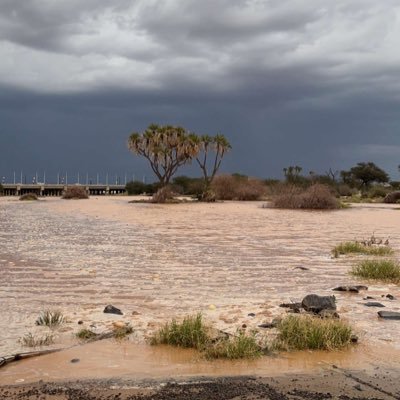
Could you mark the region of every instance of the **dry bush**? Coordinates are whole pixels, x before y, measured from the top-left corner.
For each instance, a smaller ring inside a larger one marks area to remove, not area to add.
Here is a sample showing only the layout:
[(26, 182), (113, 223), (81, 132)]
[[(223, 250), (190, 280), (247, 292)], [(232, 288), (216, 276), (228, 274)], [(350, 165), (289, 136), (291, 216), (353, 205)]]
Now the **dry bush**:
[(64, 199), (88, 199), (89, 197), (87, 193), (85, 188), (81, 186), (68, 186), (64, 192), (63, 196), (61, 197)]
[(171, 186), (165, 186), (161, 188), (157, 190), (157, 191), (153, 196), (151, 201), (154, 203), (160, 203), (173, 202), (174, 197), (177, 195)]
[(387, 203), (396, 203), (400, 202), (400, 191), (397, 191), (387, 194), (385, 198), (384, 197), (384, 202)]
[(34, 201), (38, 200), (38, 198), (37, 194), (33, 193), (27, 193), (20, 196), (19, 200), (24, 201)]
[(282, 190), (280, 194), (275, 197), (272, 203), (273, 207), (289, 209), (336, 209), (340, 207), (339, 203), (331, 191), (329, 187), (319, 184), (315, 184), (305, 189), (304, 189), (291, 185)]
[(229, 175), (222, 175), (215, 178), (212, 184), (212, 188), (218, 200), (258, 200), (264, 196), (266, 192), (266, 188), (262, 181), (254, 178), (242, 177), (237, 177)]

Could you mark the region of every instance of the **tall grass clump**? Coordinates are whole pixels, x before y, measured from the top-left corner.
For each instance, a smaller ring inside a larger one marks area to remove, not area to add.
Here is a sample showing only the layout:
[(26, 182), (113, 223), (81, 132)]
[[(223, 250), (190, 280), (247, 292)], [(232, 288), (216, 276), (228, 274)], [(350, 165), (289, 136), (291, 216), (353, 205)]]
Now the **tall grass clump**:
[(46, 346), (50, 345), (54, 343), (54, 338), (52, 335), (48, 334), (42, 337), (37, 337), (32, 334), (32, 333), (28, 333), (18, 340), (23, 346), (30, 347), (37, 347)]
[(178, 322), (175, 320), (168, 322), (155, 333), (150, 342), (152, 345), (163, 344), (187, 348), (194, 348), (200, 350), (202, 350), (209, 341), (209, 328), (204, 324), (201, 313), (194, 316), (188, 316), (184, 318), (182, 322)]
[(334, 350), (342, 348), (346, 346), (351, 342), (352, 330), (348, 324), (342, 321), (334, 319), (322, 319), (308, 315), (296, 316), (290, 315), (281, 320), (278, 326), (278, 335), (274, 344), (274, 348), (288, 350)]
[(306, 188), (293, 185), (288, 185), (281, 189), (280, 193), (276, 195), (272, 202), (272, 206), (276, 208), (289, 209), (314, 209), (318, 210), (327, 209), (336, 209), (340, 208), (340, 204), (328, 186), (320, 184), (315, 184)]
[(77, 332), (76, 335), (77, 338), (83, 340), (91, 340), (97, 337), (99, 335), (94, 332), (86, 328), (83, 328)]
[(205, 349), (205, 356), (209, 359), (227, 359), (231, 360), (238, 359), (253, 359), (263, 355), (263, 351), (261, 347), (257, 342), (254, 334), (247, 335), (241, 330), (236, 337), (218, 340), (214, 343), (210, 343)]
[(388, 259), (386, 260), (366, 260), (362, 261), (351, 269), (351, 274), (362, 278), (386, 281), (396, 283), (400, 283), (400, 264), (393, 260)]
[(333, 248), (332, 252), (336, 258), (340, 255), (351, 254), (362, 254), (378, 256), (384, 256), (392, 254), (393, 252), (392, 248), (388, 246), (367, 246), (361, 243), (357, 242), (353, 242), (349, 241), (350, 242), (343, 242)]
[(39, 316), (36, 321), (36, 325), (43, 326), (54, 327), (60, 325), (64, 322), (64, 317), (61, 311), (55, 310), (56, 311), (48, 310), (44, 310)]
[(81, 186), (68, 186), (64, 192), (62, 196), (63, 199), (87, 199), (89, 198), (88, 193), (87, 193), (85, 188)]

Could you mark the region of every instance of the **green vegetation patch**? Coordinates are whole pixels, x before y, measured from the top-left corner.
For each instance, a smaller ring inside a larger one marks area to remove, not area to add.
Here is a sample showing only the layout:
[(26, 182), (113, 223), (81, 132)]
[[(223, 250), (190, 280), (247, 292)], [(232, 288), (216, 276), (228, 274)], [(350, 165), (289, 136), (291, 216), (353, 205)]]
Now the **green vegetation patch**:
[(46, 336), (38, 337), (34, 336), (32, 333), (28, 333), (18, 340), (23, 346), (30, 347), (37, 347), (46, 346), (50, 345), (54, 343), (54, 339), (53, 335), (49, 334), (44, 335)]
[(195, 316), (186, 316), (181, 323), (180, 323), (175, 320), (168, 322), (158, 330), (151, 340), (151, 345), (164, 344), (187, 348), (194, 348), (199, 350), (203, 349), (210, 339), (208, 327), (204, 323), (200, 313)]
[(307, 315), (297, 316), (290, 315), (281, 320), (278, 326), (278, 335), (273, 346), (277, 349), (292, 350), (333, 350), (340, 349), (350, 344), (352, 335), (352, 329), (348, 324), (342, 321), (334, 319), (323, 319), (316, 317)]
[(260, 345), (257, 342), (254, 334), (247, 335), (243, 331), (239, 331), (237, 336), (230, 338), (218, 340), (214, 343), (210, 343), (205, 349), (205, 356), (209, 359), (228, 359), (232, 360), (237, 359), (253, 359), (262, 356), (264, 352)]
[(400, 264), (393, 260), (388, 259), (384, 260), (365, 260), (361, 262), (352, 268), (351, 274), (362, 278), (378, 280), (386, 281), (396, 283), (400, 283)]
[(114, 328), (113, 334), (116, 339), (122, 339), (129, 335), (129, 334), (133, 333), (133, 327), (129, 325), (126, 325), (126, 326)]
[(83, 328), (76, 333), (76, 337), (82, 340), (91, 340), (98, 336), (97, 334), (90, 330), (85, 328)]
[(65, 320), (63, 315), (61, 311), (55, 310), (44, 310), (39, 316), (36, 321), (36, 325), (43, 326), (54, 327), (62, 324)]
[(350, 241), (346, 242), (343, 242), (333, 248), (332, 252), (335, 258), (340, 255), (351, 254), (362, 254), (378, 256), (386, 256), (391, 254), (394, 252), (390, 246), (382, 245), (374, 245), (368, 246), (358, 242), (354, 241), (355, 242)]

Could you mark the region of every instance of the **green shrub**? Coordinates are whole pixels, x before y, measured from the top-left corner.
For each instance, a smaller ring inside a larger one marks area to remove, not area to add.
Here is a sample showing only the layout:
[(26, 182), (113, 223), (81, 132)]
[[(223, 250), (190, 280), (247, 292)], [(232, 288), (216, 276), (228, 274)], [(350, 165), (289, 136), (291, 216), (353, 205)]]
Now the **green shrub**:
[(62, 313), (60, 311), (56, 310), (56, 311), (47, 310), (42, 312), (36, 321), (36, 325), (52, 327), (57, 326), (63, 323), (64, 321), (64, 317)]
[(68, 186), (64, 192), (62, 198), (65, 199), (88, 199), (89, 197), (87, 192), (85, 188), (81, 186)]
[(367, 195), (370, 198), (383, 198), (391, 191), (390, 189), (380, 185), (376, 185), (374, 186), (373, 186), (368, 190)]
[(354, 242), (348, 241), (350, 242), (343, 242), (333, 248), (332, 252), (335, 257), (337, 257), (340, 255), (349, 254), (362, 254), (380, 256), (384, 256), (392, 254), (393, 252), (392, 248), (388, 246), (383, 246), (379, 245), (379, 246), (372, 245), (368, 246), (358, 242)]
[(19, 200), (24, 201), (34, 201), (38, 200), (38, 196), (34, 193), (28, 193), (21, 195), (19, 198)]
[(396, 283), (400, 282), (400, 265), (397, 261), (389, 260), (366, 260), (362, 261), (357, 265), (352, 268), (351, 273), (356, 276), (363, 278), (370, 279), (386, 281)]
[(316, 317), (307, 315), (297, 316), (290, 315), (281, 320), (278, 326), (278, 335), (274, 345), (275, 348), (289, 350), (333, 350), (342, 348), (346, 346), (351, 342), (352, 334), (352, 329), (348, 324), (342, 321), (334, 319), (323, 319)]
[(214, 342), (215, 343), (210, 342), (205, 349), (205, 356), (209, 359), (241, 359), (245, 358), (250, 359), (259, 357), (263, 355), (263, 350), (256, 340), (254, 334), (247, 335), (243, 331), (239, 331), (237, 336), (231, 338), (221, 339)]
[(28, 333), (18, 340), (23, 346), (30, 347), (35, 347), (46, 346), (50, 345), (54, 343), (54, 339), (52, 335), (48, 334), (42, 337), (35, 337), (32, 333)]
[(209, 331), (202, 320), (202, 316), (200, 313), (195, 316), (186, 316), (181, 323), (180, 323), (175, 320), (168, 322), (156, 332), (156, 334), (152, 337), (150, 342), (152, 345), (161, 344), (165, 344), (187, 348), (203, 349), (209, 340)]

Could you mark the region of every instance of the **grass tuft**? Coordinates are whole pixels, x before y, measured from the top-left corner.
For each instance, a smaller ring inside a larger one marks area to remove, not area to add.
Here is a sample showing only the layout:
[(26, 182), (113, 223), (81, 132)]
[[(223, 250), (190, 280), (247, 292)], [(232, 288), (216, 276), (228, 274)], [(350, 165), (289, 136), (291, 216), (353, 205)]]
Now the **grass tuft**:
[(364, 260), (352, 268), (351, 274), (362, 278), (379, 280), (392, 282), (395, 283), (400, 283), (400, 265), (398, 262), (391, 260)]
[(181, 323), (180, 323), (175, 320), (168, 322), (156, 332), (156, 334), (152, 337), (150, 342), (152, 345), (165, 344), (187, 348), (203, 349), (209, 340), (208, 328), (205, 325), (202, 319), (202, 315), (200, 313), (195, 316), (186, 316)]
[(278, 335), (274, 344), (274, 348), (288, 350), (333, 350), (342, 348), (346, 346), (351, 342), (352, 330), (348, 324), (342, 321), (331, 319), (322, 319), (307, 315), (299, 316), (295, 316), (289, 315), (279, 322), (278, 329)]
[(42, 337), (35, 337), (32, 333), (28, 333), (18, 340), (23, 346), (30, 347), (37, 347), (46, 346), (50, 345), (54, 343), (54, 338), (52, 335), (48, 334)]
[(90, 340), (94, 339), (97, 335), (97, 334), (90, 330), (85, 328), (83, 328), (76, 333), (76, 337), (82, 340)]
[(262, 356), (263, 352), (261, 347), (256, 340), (254, 334), (248, 335), (241, 331), (239, 331), (236, 337), (218, 340), (214, 343), (210, 343), (204, 350), (206, 359), (228, 359), (230, 360), (247, 358), (248, 359), (253, 359)]
[(34, 201), (38, 200), (38, 196), (34, 193), (28, 193), (21, 195), (19, 198), (20, 201)]
[(42, 312), (36, 321), (36, 325), (52, 327), (57, 326), (63, 323), (64, 321), (64, 317), (61, 311), (55, 310), (56, 311), (47, 310)]
[(129, 334), (133, 333), (133, 327), (129, 325), (126, 325), (122, 327), (115, 327), (113, 332), (116, 339), (122, 339), (129, 335)]
[(358, 242), (354, 241), (354, 242), (349, 241), (347, 242), (343, 242), (333, 248), (332, 252), (336, 259), (339, 255), (352, 254), (362, 254), (378, 256), (384, 256), (392, 254), (393, 252), (392, 248), (388, 246), (384, 245), (374, 245), (368, 246)]

